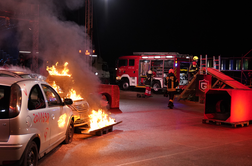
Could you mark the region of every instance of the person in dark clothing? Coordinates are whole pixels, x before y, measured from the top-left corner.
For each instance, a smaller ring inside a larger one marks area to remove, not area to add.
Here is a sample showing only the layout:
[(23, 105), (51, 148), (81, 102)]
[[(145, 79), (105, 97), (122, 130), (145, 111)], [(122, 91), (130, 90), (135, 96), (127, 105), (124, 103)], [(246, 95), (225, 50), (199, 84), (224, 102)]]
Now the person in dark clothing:
[(167, 93), (169, 97), (169, 100), (168, 107), (172, 109), (174, 106), (174, 104), (173, 103), (176, 90), (176, 88), (178, 85), (178, 81), (175, 75), (174, 76), (174, 71), (175, 70), (171, 69), (170, 68), (169, 73), (166, 78), (165, 81), (166, 86), (167, 84)]
[(151, 91), (152, 77), (152, 72), (150, 69), (147, 73), (147, 77), (145, 79), (145, 84), (146, 88), (145, 92), (145, 96), (150, 97), (151, 95)]

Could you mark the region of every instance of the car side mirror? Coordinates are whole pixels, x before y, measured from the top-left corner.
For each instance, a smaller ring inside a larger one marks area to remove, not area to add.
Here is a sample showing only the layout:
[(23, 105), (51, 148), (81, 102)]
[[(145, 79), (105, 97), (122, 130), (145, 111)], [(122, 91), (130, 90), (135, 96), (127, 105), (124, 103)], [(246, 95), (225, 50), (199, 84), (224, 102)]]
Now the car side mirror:
[(73, 104), (73, 102), (71, 98), (65, 98), (64, 100), (64, 104), (69, 105)]

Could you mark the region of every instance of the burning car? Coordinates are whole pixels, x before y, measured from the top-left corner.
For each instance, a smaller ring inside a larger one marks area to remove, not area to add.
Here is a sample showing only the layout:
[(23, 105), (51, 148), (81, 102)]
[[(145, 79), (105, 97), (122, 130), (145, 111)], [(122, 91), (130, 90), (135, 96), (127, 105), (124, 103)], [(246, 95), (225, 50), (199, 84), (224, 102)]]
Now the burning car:
[[(57, 69), (58, 62), (51, 67), (47, 66), (47, 70), (49, 74), (47, 78), (47, 82), (52, 85), (53, 88), (58, 91), (62, 98), (67, 97), (73, 99), (73, 104), (69, 107), (73, 110), (75, 119), (74, 125), (76, 130), (80, 132), (89, 134), (94, 131), (116, 124), (115, 119), (111, 118), (106, 110), (109, 104), (105, 96), (99, 96), (99, 94), (89, 94), (87, 98), (85, 99), (73, 89), (74, 85), (74, 81), (67, 67), (68, 63), (66, 61), (63, 68), (61, 65), (61, 70)], [(94, 109), (94, 105), (99, 106)]]
[(0, 137), (0, 165), (12, 164), (23, 165), (38, 165), (38, 158), (42, 157), (51, 150), (62, 142), (69, 143), (72, 141), (74, 129), (74, 117), (71, 109), (66, 105), (70, 105), (73, 103), (71, 99), (66, 99), (62, 101), (58, 93), (46, 82), (35, 79), (13, 78), (0, 77), (0, 128), (1, 132)]

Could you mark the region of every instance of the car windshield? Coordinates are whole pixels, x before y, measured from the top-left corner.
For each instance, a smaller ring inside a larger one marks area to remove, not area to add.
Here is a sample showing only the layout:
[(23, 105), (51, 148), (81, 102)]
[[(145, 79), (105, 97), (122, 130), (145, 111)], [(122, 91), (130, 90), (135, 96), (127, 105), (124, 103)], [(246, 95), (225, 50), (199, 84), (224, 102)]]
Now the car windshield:
[(3, 119), (8, 118), (9, 110), (10, 93), (10, 87), (6, 86), (1, 86), (0, 84), (0, 119)]
[(25, 78), (31, 78), (33, 77), (29, 74), (21, 74), (20, 77)]

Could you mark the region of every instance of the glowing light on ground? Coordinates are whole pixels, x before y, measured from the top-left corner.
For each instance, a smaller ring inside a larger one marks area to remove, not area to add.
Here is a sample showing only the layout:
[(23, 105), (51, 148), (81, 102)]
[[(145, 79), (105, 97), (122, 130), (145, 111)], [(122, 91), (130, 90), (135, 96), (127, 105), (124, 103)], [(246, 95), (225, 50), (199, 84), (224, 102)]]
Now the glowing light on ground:
[(101, 109), (97, 110), (99, 111), (92, 110), (92, 112), (89, 116), (90, 120), (90, 127), (89, 132), (94, 130), (102, 128), (110, 125), (115, 124), (115, 119), (112, 118), (107, 115), (109, 114), (107, 114)]

